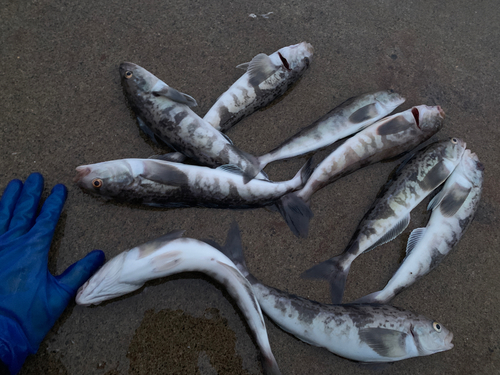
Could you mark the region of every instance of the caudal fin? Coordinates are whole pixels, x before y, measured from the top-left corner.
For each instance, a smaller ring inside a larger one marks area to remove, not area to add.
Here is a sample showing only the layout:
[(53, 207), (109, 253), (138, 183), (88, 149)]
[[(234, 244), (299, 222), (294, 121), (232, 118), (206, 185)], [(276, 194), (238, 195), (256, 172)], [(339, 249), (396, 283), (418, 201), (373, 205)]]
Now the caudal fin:
[(305, 238), (308, 234), (309, 225), (310, 219), (314, 216), (308, 204), (295, 193), (290, 193), (283, 196), (276, 204), (276, 206), (289, 227), (296, 236)]
[(379, 291), (372, 293), (351, 302), (352, 303), (378, 303), (383, 304), (387, 303), (390, 299), (385, 299), (379, 298), (381, 294), (382, 291)]
[(350, 268), (350, 264), (344, 268), (341, 265), (341, 259), (342, 255), (341, 255), (318, 264), (301, 274), (301, 278), (314, 279), (325, 279), (329, 281), (330, 285), (330, 290), (332, 302), (334, 304), (341, 304), (345, 288), (347, 276)]
[(263, 370), (264, 374), (269, 375), (281, 375), (281, 372), (274, 357), (272, 353), (267, 357), (265, 357), (263, 353), (263, 357), (262, 363), (263, 367)]

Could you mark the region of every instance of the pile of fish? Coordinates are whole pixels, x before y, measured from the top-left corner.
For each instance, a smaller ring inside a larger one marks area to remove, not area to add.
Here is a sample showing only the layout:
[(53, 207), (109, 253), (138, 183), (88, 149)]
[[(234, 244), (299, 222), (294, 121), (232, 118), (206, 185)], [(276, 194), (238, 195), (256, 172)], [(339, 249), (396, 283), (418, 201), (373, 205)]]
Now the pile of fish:
[[(217, 208), (250, 208), (273, 206), (279, 211), (296, 237), (306, 237), (313, 214), (309, 206), (312, 195), (323, 187), (365, 166), (410, 153), (393, 173), (360, 223), (344, 252), (305, 271), (302, 277), (327, 279), (331, 285), (332, 305), (327, 305), (289, 294), (264, 285), (249, 273), (244, 260), (239, 229), (233, 224), (224, 247), (212, 242), (185, 238), (177, 231), (122, 253), (109, 261), (80, 288), (76, 298), (77, 304), (92, 305), (132, 292), (149, 280), (185, 271), (201, 271), (220, 282), (229, 292), (244, 315), (262, 353), (264, 372), (279, 375), (279, 369), (271, 350), (261, 309), (284, 330), (312, 345), (323, 347), (340, 356), (362, 362), (390, 362), (452, 349), (453, 334), (439, 323), (416, 314), (386, 305), (394, 296), (436, 267), (458, 242), (473, 219), (481, 194), (484, 167), (461, 139), (455, 138), (430, 144), (417, 151), (411, 151), (441, 130), (445, 114), (439, 106), (418, 105), (402, 112), (390, 115), (406, 99), (391, 90), (365, 94), (347, 100), (266, 154), (257, 157), (241, 150), (223, 133), (243, 118), (264, 107), (283, 94), (303, 75), (312, 61), (313, 47), (305, 42), (283, 48), (270, 55), (258, 54), (250, 63), (239, 65), (247, 71), (222, 95), (202, 119), (189, 108), (197, 104), (191, 96), (179, 92), (140, 66), (124, 62), (119, 69), (124, 89), (142, 130), (155, 142), (162, 142), (175, 152), (144, 159), (122, 159), (77, 167), (76, 183), (85, 191), (108, 199), (159, 207), (199, 206)], [(409, 226), (411, 210), (442, 186), (427, 207), (432, 213), (427, 227), (415, 229), (409, 237), (405, 260), (385, 288), (347, 304), (341, 304), (350, 265), (356, 257), (396, 238)], [(262, 170), (268, 163), (317, 151), (337, 142), (341, 144), (314, 168), (311, 157), (290, 181), (272, 182)]]

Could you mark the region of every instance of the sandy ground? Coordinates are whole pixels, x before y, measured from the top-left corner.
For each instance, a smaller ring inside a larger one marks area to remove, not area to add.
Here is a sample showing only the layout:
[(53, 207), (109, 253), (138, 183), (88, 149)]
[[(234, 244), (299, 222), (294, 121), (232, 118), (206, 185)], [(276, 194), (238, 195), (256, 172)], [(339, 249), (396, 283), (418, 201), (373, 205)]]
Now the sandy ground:
[[(185, 1), (118, 1), (4, 0), (1, 7), (0, 190), (13, 178), (24, 179), (35, 170), (46, 177), (46, 195), (55, 183), (65, 183), (70, 191), (50, 256), (50, 270), (58, 274), (93, 248), (103, 249), (108, 259), (123, 251), (175, 229), (185, 229), (187, 237), (223, 240), (233, 220), (240, 224), (249, 269), (264, 283), (318, 301), (328, 303), (328, 284), (300, 279), (300, 273), (322, 260), (341, 252), (397, 161), (373, 165), (344, 178), (317, 193), (311, 202), (314, 214), (308, 239), (297, 240), (277, 213), (262, 209), (243, 211), (204, 209), (148, 209), (111, 203), (86, 195), (72, 181), (77, 165), (129, 157), (147, 157), (164, 151), (145, 139), (128, 107), (119, 81), (118, 66), (124, 60), (142, 65), (179, 91), (192, 95), (198, 102), (197, 113), (202, 115), (242, 73), (235, 66), (262, 52), (269, 54), (284, 46), (307, 40), (316, 49), (312, 65), (300, 82), (280, 102), (247, 118), (228, 133), (238, 147), (259, 156), (348, 98), (369, 91), (391, 88), (408, 98), (401, 111), (420, 104), (441, 105), (448, 115), (444, 127), (433, 139), (463, 138), (486, 166), (483, 197), (474, 222), (453, 252), (437, 269), (393, 300), (392, 304), (434, 318), (454, 332), (454, 348), (447, 352), (403, 361), (374, 370), (299, 341), (267, 320), (269, 339), (283, 374), (485, 374), (500, 373), (499, 307), (500, 257), (497, 253), (500, 202), (498, 106), (499, 78), (500, 4), (495, 1), (388, 1), (275, 1), (233, 2)], [(259, 354), (245, 321), (228, 294), (217, 284), (197, 273), (157, 280), (134, 294), (92, 308), (70, 305), (40, 347), (39, 352), (28, 359), (21, 374), (260, 374)], [(382, 288), (399, 266), (410, 230), (427, 224), (426, 201), (415, 209), (410, 226), (398, 239), (356, 259), (351, 269), (345, 296), (345, 302)], [(266, 170), (274, 181), (291, 178), (306, 158), (272, 163)], [(267, 19), (258, 15), (273, 12)]]

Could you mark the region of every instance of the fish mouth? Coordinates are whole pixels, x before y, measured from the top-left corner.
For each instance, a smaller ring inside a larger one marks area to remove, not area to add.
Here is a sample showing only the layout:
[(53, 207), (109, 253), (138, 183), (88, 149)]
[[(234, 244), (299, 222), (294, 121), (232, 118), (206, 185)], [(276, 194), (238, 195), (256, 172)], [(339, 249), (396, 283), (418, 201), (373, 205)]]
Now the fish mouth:
[(440, 116), (444, 119), (445, 117), (445, 113), (443, 109), (439, 106), (437, 106), (437, 110), (438, 110)]
[(446, 348), (445, 350), (449, 350), (453, 348), (454, 346), (453, 342), (452, 344), (453, 337), (453, 333), (451, 332), (450, 331), (446, 337), (445, 337), (444, 341)]
[(77, 183), (80, 181), (85, 177), (90, 174), (91, 170), (89, 167), (84, 166), (80, 166), (76, 168), (77, 174), (72, 181)]

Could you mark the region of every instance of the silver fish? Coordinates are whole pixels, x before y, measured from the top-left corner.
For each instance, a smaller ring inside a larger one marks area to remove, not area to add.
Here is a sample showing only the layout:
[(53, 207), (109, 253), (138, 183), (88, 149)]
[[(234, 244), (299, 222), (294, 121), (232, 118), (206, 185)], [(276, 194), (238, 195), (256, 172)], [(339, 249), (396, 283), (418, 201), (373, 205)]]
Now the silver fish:
[(268, 153), (257, 158), (258, 159), (261, 170), (269, 163), (273, 161), (289, 158), (300, 155), (323, 148), (341, 139), (351, 135), (359, 131), (390, 113), (398, 106), (406, 100), (398, 94), (391, 91), (383, 91), (375, 93), (365, 94), (348, 100), (332, 110), (309, 126), (303, 129), (299, 132)]
[[(316, 168), (304, 187), (300, 190), (282, 198), (282, 205), (286, 207), (290, 205), (304, 207), (299, 201), (309, 202), (312, 195), (317, 191), (336, 180), (353, 172), (358, 169), (385, 159), (390, 159), (412, 149), (435, 134), (442, 126), (445, 115), (440, 106), (432, 107), (421, 105), (400, 113), (387, 117), (369, 126), (347, 140), (320, 163)], [(300, 237), (307, 237), (309, 221), (312, 216), (312, 211), (305, 209), (300, 216), (284, 217), (293, 233)]]
[(404, 231), (410, 221), (410, 212), (428, 195), (445, 181), (459, 163), (465, 150), (466, 144), (461, 140), (454, 137), (449, 140), (435, 143), (422, 150), (397, 171), (393, 179), (386, 184), (373, 204), (358, 226), (355, 233), (347, 247), (342, 254), (321, 263), (304, 272), (302, 276), (308, 278), (326, 278), (330, 283), (333, 303), (341, 303), (347, 276), (352, 262), (361, 254), (392, 240)]
[(196, 105), (196, 101), (188, 95), (180, 93), (143, 68), (133, 63), (122, 63), (119, 69), (122, 79), (122, 83), (131, 105), (137, 116), (138, 121), (142, 129), (159, 138), (175, 150), (203, 165), (214, 167), (226, 164), (232, 164), (238, 166), (245, 174), (245, 181), (250, 180), (259, 173), (258, 163), (255, 157), (236, 148), (226, 136), (215, 129), (191, 110), (188, 106)]
[(193, 206), (239, 208), (261, 207), (273, 204), (284, 195), (302, 187), (311, 173), (311, 160), (289, 181), (279, 182), (271, 182), (267, 180), (254, 179), (245, 184), (241, 171), (230, 166), (223, 166), (216, 169), (152, 159), (123, 159), (76, 167), (77, 173), (75, 180), (81, 188), (90, 193), (133, 203), (137, 203), (161, 207)]
[(181, 238), (183, 231), (174, 231), (150, 242), (121, 253), (104, 264), (77, 292), (76, 303), (82, 305), (96, 305), (100, 303), (129, 293), (142, 287), (147, 281), (183, 272), (197, 271), (202, 272), (213, 278), (222, 284), (233, 298), (244, 315), (260, 349), (264, 358), (263, 364), (267, 374), (281, 374), (271, 349), (262, 313), (251, 286), (244, 276), (240, 273), (231, 260), (218, 250), (204, 242), (188, 238)]
[(303, 42), (298, 44), (284, 47), (268, 56), (262, 53), (254, 57), (251, 62), (238, 65), (238, 67), (247, 70), (227, 91), (220, 96), (204, 117), (205, 120), (218, 130), (225, 132), (244, 117), (249, 115), (257, 110), (266, 106), (278, 97), (284, 94), (290, 86), (301, 77), (310, 65), (314, 49), (309, 43)]
[(233, 245), (239, 242), (240, 246), (232, 246), (226, 254), (249, 281), (262, 309), (267, 316), (283, 329), (308, 344), (324, 348), (342, 357), (361, 362), (391, 362), (419, 356), (424, 356), (452, 349), (453, 334), (442, 325), (421, 315), (386, 305), (362, 304), (327, 305), (289, 294), (263, 284), (249, 273), (244, 260), (238, 228), (233, 226), (228, 237)]
[(387, 303), (402, 290), (408, 287), (435, 268), (459, 241), (472, 221), (479, 204), (482, 188), (484, 166), (480, 163), (476, 155), (466, 150), (461, 162), (447, 180), (442, 189), (431, 201), (428, 208), (432, 210), (432, 214), (426, 227), (413, 230), (409, 238), (406, 251), (407, 255), (400, 267), (382, 291), (372, 293), (354, 302), (372, 303)]

